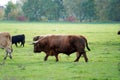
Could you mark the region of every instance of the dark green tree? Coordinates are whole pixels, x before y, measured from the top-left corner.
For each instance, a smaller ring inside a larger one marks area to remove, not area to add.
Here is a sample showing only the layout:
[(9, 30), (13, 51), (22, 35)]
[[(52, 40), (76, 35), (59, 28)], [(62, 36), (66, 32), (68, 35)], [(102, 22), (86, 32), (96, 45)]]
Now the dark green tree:
[(8, 21), (9, 17), (9, 13), (16, 9), (18, 7), (10, 1), (9, 1), (7, 5), (6, 6), (5, 11), (5, 15)]
[(94, 0), (80, 0), (82, 1), (78, 4), (79, 6), (78, 5), (79, 9), (79, 17), (80, 21), (85, 20), (86, 21), (90, 21), (90, 22), (96, 18), (96, 11), (95, 7)]
[(62, 17), (64, 16), (66, 12), (65, 11), (64, 7), (63, 0), (54, 0), (57, 4), (58, 5), (57, 18)]
[(109, 6), (109, 1), (111, 0), (95, 0), (96, 8), (97, 21), (103, 21), (101, 22), (108, 21), (108, 12), (109, 14), (108, 10)]
[(120, 21), (120, 0), (110, 0), (109, 6), (107, 12), (108, 10), (108, 19), (112, 21)]
[(24, 13), (26, 17), (28, 17), (30, 21), (36, 21), (41, 20), (41, 17), (45, 17), (50, 20), (58, 20), (58, 18), (59, 18), (63, 8), (61, 7), (62, 3), (61, 4), (62, 0), (27, 0), (29, 1), (25, 2), (22, 8)]
[(76, 18), (77, 16), (77, 20), (78, 18), (81, 22), (84, 21), (93, 21), (96, 17), (96, 12), (95, 3), (94, 2), (96, 1), (92, 0), (75, 0), (77, 1), (73, 0), (64, 0), (65, 7), (67, 14), (67, 15), (71, 15), (71, 14), (75, 16)]

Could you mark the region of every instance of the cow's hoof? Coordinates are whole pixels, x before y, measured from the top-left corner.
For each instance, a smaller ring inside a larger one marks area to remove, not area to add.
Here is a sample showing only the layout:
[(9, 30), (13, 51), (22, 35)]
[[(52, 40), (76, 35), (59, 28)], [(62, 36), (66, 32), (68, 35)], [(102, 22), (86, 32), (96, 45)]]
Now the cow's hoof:
[(76, 59), (74, 62), (78, 62)]
[(48, 60), (43, 60), (46, 61)]
[(84, 61), (87, 63), (89, 61)]
[(55, 61), (58, 62), (58, 60)]
[(10, 58), (11, 59), (12, 59), (11, 55)]

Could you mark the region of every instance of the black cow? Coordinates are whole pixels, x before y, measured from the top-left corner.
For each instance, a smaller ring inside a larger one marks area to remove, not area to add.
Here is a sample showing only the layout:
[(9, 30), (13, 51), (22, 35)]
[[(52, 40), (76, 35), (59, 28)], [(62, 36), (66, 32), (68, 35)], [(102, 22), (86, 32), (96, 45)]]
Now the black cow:
[(34, 45), (34, 53), (38, 53), (42, 51), (46, 53), (46, 55), (44, 59), (46, 61), (49, 55), (50, 56), (54, 56), (56, 57), (56, 61), (58, 61), (58, 55), (59, 53), (63, 53), (67, 55), (69, 55), (75, 52), (77, 52), (77, 58), (73, 61), (75, 62), (79, 61), (80, 56), (83, 55), (86, 62), (88, 62), (88, 59), (86, 54), (85, 47), (85, 45), (90, 52), (90, 48), (88, 46), (87, 40), (84, 36), (74, 35), (47, 35), (49, 36), (44, 36), (44, 37), (38, 40), (33, 43)]
[(23, 34), (20, 35), (18, 35), (12, 36), (12, 44), (13, 44), (17, 45), (15, 46), (18, 47), (17, 43), (21, 43), (21, 45), (19, 45), (24, 47), (25, 41), (25, 35)]

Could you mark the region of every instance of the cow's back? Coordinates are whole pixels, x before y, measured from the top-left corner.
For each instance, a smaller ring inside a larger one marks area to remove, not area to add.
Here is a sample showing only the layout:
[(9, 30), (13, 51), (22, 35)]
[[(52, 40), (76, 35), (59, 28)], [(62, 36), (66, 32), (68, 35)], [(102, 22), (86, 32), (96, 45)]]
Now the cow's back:
[(60, 53), (71, 53), (76, 51), (80, 49), (80, 48), (83, 49), (85, 48), (85, 44), (83, 39), (78, 36), (72, 35), (50, 35), (52, 36), (47, 36), (48, 40), (47, 42), (48, 44), (46, 45), (49, 45), (50, 49), (54, 50)]
[(59, 47), (63, 47), (67, 46), (68, 42), (68, 37), (64, 35), (50, 35), (52, 36), (48, 36), (48, 42), (51, 48), (52, 47), (57, 47), (55, 48)]

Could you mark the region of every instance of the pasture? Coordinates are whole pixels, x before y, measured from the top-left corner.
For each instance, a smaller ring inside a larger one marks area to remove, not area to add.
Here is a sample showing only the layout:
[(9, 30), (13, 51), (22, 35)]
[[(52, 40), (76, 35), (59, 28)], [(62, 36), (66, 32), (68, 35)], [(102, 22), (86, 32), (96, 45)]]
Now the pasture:
[[(10, 32), (11, 35), (24, 34), (25, 34), (26, 38), (26, 40), (25, 47), (18, 47), (17, 49), (15, 45), (13, 45), (14, 52), (13, 50), (12, 56), (13, 54), (13, 58), (11, 61), (8, 57), (4, 65), (0, 65), (0, 80), (120, 80), (120, 35), (117, 35), (117, 31), (120, 30), (120, 24), (116, 23), (110, 24), (89, 24), (69, 23), (43, 23), (31, 22), (33, 23), (25, 22), (27, 23), (21, 22), (23, 23), (17, 22), (0, 22), (0, 32)], [(72, 34), (83, 35), (87, 37), (89, 45), (91, 51), (87, 51), (87, 49), (86, 49), (89, 62), (87, 63), (85, 62), (83, 57), (80, 58), (79, 62), (72, 62), (76, 59), (76, 54), (73, 54), (68, 57), (68, 56), (64, 54), (60, 54), (59, 57), (59, 62), (55, 62), (55, 58), (54, 56), (50, 56), (46, 62), (43, 60), (45, 55), (43, 52), (39, 53), (33, 53), (33, 45), (29, 45), (32, 41), (33, 37), (37, 35), (45, 35), (48, 34)], [(4, 56), (4, 50), (0, 49), (0, 63), (1, 63)]]

